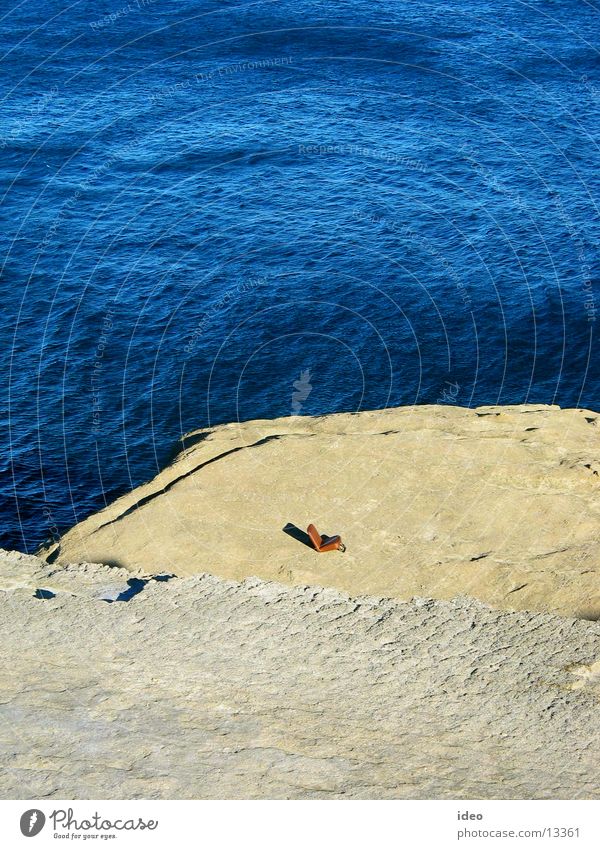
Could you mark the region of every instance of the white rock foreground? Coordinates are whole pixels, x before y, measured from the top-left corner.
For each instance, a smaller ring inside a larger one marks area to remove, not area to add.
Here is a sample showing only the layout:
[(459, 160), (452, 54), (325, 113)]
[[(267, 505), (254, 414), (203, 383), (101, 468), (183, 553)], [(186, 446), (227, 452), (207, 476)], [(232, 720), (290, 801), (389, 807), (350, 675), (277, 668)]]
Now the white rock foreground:
[[(598, 792), (600, 668), (600, 623), (548, 614), (497, 611), (470, 599), (397, 601), (368, 597), (351, 598), (333, 589), (289, 586), (253, 579), (238, 583), (206, 575), (163, 580), (135, 578), (126, 570), (98, 565), (49, 566), (35, 557), (0, 552), (2, 597), (0, 699), (2, 704), (0, 794), (4, 798), (328, 798), (594, 798)], [(127, 601), (105, 601), (134, 590), (140, 590)]]
[[(421, 407), (318, 418), (294, 418), (223, 426), (189, 435), (184, 452), (156, 478), (80, 524), (40, 553), (47, 559), (0, 551), (1, 635), (5, 663), (0, 670), (1, 746), (0, 796), (8, 798), (596, 798), (600, 749), (599, 447), (598, 415), (589, 411), (529, 406), (506, 408)], [(349, 551), (318, 554), (281, 528), (289, 522), (303, 528), (312, 520), (323, 533), (342, 533)]]

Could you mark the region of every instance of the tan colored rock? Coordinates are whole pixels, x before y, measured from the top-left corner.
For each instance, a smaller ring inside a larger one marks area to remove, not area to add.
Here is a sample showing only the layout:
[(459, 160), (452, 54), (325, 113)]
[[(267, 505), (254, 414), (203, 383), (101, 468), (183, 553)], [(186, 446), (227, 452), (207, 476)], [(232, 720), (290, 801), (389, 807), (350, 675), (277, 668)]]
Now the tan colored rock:
[[(600, 416), (594, 412), (537, 405), (468, 409), (446, 406), (420, 406), (361, 413), (251, 421), (198, 431), (186, 437), (187, 448), (161, 474), (70, 530), (59, 545), (39, 552), (58, 564), (79, 561), (119, 563), (122, 567), (188, 575), (204, 572), (238, 580), (252, 575), (297, 585), (318, 584), (347, 592), (408, 599), (416, 595), (447, 599), (467, 594), (499, 608), (558, 612), (590, 618), (600, 617)], [(289, 522), (303, 530), (313, 521), (322, 534), (341, 533), (347, 552), (319, 554), (281, 529)]]
[[(550, 614), (496, 611), (471, 599), (397, 601), (366, 596), (354, 597), (319, 587), (294, 587), (253, 579), (238, 583), (204, 575), (166, 581), (149, 580), (127, 601), (103, 601), (107, 579), (120, 584), (128, 573), (92, 563), (62, 567), (0, 551), (0, 639), (3, 649), (0, 688), (0, 797), (23, 799), (223, 798), (284, 799), (597, 799), (600, 750), (599, 706), (600, 624)], [(36, 589), (54, 587), (54, 598), (35, 597)]]

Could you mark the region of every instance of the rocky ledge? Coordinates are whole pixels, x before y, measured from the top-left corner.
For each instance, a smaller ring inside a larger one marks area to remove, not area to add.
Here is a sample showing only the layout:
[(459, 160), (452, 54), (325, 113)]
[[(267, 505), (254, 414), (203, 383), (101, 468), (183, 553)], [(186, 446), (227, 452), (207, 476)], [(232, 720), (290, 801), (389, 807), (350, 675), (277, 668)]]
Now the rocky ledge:
[[(594, 620), (600, 616), (600, 431), (598, 414), (587, 410), (529, 405), (470, 409), (446, 406), (420, 406), (316, 418), (298, 417), (224, 425), (188, 434), (178, 458), (155, 478), (74, 527), (58, 544), (45, 546), (39, 553), (53, 563), (96, 562), (116, 564), (134, 571), (171, 572), (181, 577), (206, 572), (237, 581), (252, 576), (297, 585), (311, 584), (335, 588), (350, 595), (365, 594), (406, 600), (415, 595), (446, 599), (465, 594), (502, 609), (545, 611)], [(325, 534), (341, 533), (347, 552), (318, 554), (307, 545), (303, 530), (312, 521)]]
[(503, 612), (464, 597), (450, 601), (414, 598), (408, 602), (348, 594), (315, 586), (292, 587), (254, 578), (239, 583), (204, 574), (181, 578), (96, 564), (50, 565), (35, 557), (0, 551), (1, 633), (4, 661), (0, 670), (1, 711), (0, 794), (4, 798), (592, 798), (597, 792), (600, 732), (597, 720), (600, 695), (600, 623), (545, 613)]

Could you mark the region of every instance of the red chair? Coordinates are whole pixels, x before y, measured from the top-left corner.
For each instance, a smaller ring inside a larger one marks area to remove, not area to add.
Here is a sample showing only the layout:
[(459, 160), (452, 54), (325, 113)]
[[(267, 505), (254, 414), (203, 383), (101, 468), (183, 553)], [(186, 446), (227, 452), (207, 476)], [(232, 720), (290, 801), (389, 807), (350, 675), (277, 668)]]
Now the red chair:
[(324, 535), (320, 535), (314, 525), (310, 524), (307, 529), (308, 535), (313, 546), (317, 552), (323, 552), (335, 550), (345, 551), (345, 547), (339, 535), (328, 537)]

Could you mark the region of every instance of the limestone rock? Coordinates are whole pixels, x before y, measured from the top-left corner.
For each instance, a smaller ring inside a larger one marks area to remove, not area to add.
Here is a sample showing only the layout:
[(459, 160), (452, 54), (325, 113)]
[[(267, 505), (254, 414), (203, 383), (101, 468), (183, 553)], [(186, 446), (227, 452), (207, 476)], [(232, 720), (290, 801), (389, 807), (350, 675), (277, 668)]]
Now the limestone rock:
[[(540, 613), (500, 612), (471, 599), (398, 601), (367, 596), (351, 597), (328, 587), (293, 587), (252, 578), (239, 583), (204, 574), (168, 580), (140, 580), (144, 586), (127, 600), (108, 602), (98, 596), (112, 575), (118, 584), (127, 573), (97, 564), (58, 566), (4, 552), (0, 558), (2, 665), (0, 669), (0, 797), (25, 799), (146, 798), (451, 798), (593, 798), (597, 793), (597, 769), (600, 753), (599, 707), (600, 623)], [(53, 588), (53, 597), (34, 596), (39, 587)]]
[[(501, 609), (550, 611), (594, 619), (600, 616), (600, 416), (590, 411), (534, 405), (469, 409), (446, 406), (420, 406), (314, 418), (297, 417), (224, 425), (191, 433), (175, 462), (149, 482), (77, 525), (57, 545), (43, 548), (39, 554), (58, 564), (81, 561), (118, 563), (125, 569), (174, 573), (182, 577), (204, 572), (238, 580), (252, 576), (296, 585), (317, 584), (353, 594), (370, 594), (406, 600), (416, 595), (446, 599), (467, 594)], [(290, 523), (303, 530), (313, 521), (321, 533), (341, 533), (347, 552), (319, 554), (282, 529)]]

